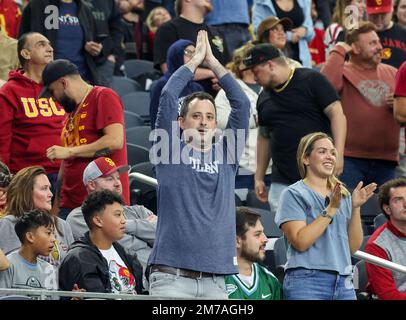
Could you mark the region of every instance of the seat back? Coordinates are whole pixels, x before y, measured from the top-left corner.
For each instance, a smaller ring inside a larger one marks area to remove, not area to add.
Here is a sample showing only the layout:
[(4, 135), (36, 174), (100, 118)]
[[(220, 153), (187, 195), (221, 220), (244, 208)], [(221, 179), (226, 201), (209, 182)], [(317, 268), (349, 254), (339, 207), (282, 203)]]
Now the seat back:
[(141, 74), (150, 73), (154, 72), (154, 65), (151, 61), (139, 59), (131, 59), (124, 61), (124, 63), (125, 73), (127, 77), (132, 78), (134, 78), (140, 76)]
[(113, 79), (111, 84), (111, 88), (121, 97), (122, 97), (127, 94), (130, 93), (138, 91), (142, 91), (142, 89), (140, 85), (135, 81), (131, 79), (123, 77), (117, 76), (113, 76)]
[(135, 144), (129, 143), (127, 143), (127, 152), (128, 164), (131, 166), (144, 162), (149, 162), (149, 150), (146, 148)]
[(129, 93), (122, 97), (122, 100), (125, 110), (138, 114), (144, 120), (146, 124), (150, 124), (150, 96), (148, 92), (133, 92)]
[(276, 267), (285, 265), (287, 261), (287, 251), (286, 242), (284, 236), (280, 237), (274, 244), (274, 258)]
[(124, 114), (125, 126), (126, 130), (136, 127), (144, 126), (145, 122), (144, 121), (140, 116), (135, 113), (125, 110), (124, 109)]
[[(130, 180), (131, 200), (131, 204), (143, 205), (157, 215), (157, 192), (155, 187), (145, 183), (140, 180), (136, 178), (131, 177)], [(129, 173), (135, 172), (143, 174), (154, 178), (153, 165), (149, 162), (145, 162), (134, 165)]]
[(368, 225), (372, 225), (373, 223), (374, 218), (381, 213), (381, 209), (379, 203), (378, 196), (377, 194), (373, 194), (360, 208), (361, 215), (361, 219)]
[(378, 229), (380, 226), (387, 222), (387, 217), (382, 213), (378, 215), (374, 218), (373, 222), (374, 226), (374, 230)]
[(151, 132), (151, 130), (150, 126), (140, 126), (136, 127), (130, 128), (126, 131), (127, 142), (141, 146), (145, 148), (150, 149), (152, 145), (152, 141), (149, 141), (149, 137)]
[(247, 206), (251, 207), (258, 208), (265, 210), (270, 211), (270, 207), (269, 202), (264, 203), (260, 201), (257, 197), (255, 193), (255, 190), (249, 190), (246, 200)]

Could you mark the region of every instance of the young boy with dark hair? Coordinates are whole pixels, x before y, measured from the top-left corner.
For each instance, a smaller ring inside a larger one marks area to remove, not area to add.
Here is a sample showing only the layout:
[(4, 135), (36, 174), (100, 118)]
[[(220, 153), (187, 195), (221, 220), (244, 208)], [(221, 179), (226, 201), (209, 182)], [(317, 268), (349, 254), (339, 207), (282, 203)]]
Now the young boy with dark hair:
[(59, 285), (62, 290), (72, 290), (75, 284), (88, 291), (95, 292), (130, 294), (142, 293), (142, 267), (135, 253), (126, 251), (117, 241), (123, 238), (125, 231), (125, 218), (122, 198), (117, 194), (107, 189), (90, 193), (82, 205), (82, 213), (89, 230), (86, 234), (72, 245), (59, 270)]
[(0, 288), (33, 289), (38, 289), (57, 290), (58, 288), (55, 269), (51, 264), (37, 257), (40, 256), (48, 256), (53, 248), (55, 239), (53, 218), (48, 212), (35, 209), (21, 216), (15, 225), (15, 231), (22, 244), (20, 249), (6, 255), (10, 265), (6, 270), (0, 272)]

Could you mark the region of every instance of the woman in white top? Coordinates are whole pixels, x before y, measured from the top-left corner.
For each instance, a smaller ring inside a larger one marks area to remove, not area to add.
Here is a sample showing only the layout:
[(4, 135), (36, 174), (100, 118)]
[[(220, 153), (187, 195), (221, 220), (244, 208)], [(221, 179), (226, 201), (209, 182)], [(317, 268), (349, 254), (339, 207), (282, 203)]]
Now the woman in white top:
[[(256, 104), (259, 94), (262, 89), (261, 86), (256, 83), (252, 70), (245, 67), (243, 60), (247, 52), (253, 45), (249, 43), (234, 51), (232, 60), (226, 67), (231, 70), (235, 76), (237, 81), (250, 101), (251, 109), (250, 113), (249, 132), (244, 151), (239, 163), (240, 167), (236, 179), (236, 189), (249, 189), (251, 190), (255, 188), (254, 178), (254, 174), (256, 170), (256, 144), (258, 129), (258, 122)], [(225, 130), (231, 109), (230, 103), (223, 89), (217, 95), (215, 101), (217, 113), (218, 128)], [(265, 180), (269, 186), (270, 181), (271, 163), (266, 172)]]

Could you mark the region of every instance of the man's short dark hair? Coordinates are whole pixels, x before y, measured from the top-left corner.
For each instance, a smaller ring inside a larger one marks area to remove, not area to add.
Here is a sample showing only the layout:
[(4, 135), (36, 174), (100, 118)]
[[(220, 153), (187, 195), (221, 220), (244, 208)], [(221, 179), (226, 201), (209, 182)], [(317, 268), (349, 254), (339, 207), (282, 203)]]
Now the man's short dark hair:
[(23, 245), (26, 240), (26, 233), (37, 230), (39, 227), (43, 226), (47, 228), (50, 227), (54, 228), (54, 221), (53, 216), (49, 213), (45, 211), (37, 209), (35, 209), (23, 214), (17, 221), (14, 228), (17, 235), (19, 239)]
[(87, 225), (90, 230), (93, 228), (93, 224), (92, 220), (95, 215), (104, 211), (107, 205), (111, 205), (115, 203), (120, 203), (118, 204), (125, 205), (120, 195), (116, 193), (109, 190), (101, 190), (99, 191), (95, 191), (89, 194), (83, 203), (81, 207), (84, 219)]
[(38, 33), (36, 32), (26, 32), (28, 33), (24, 33), (18, 40), (17, 47), (18, 58), (21, 66), (24, 68), (24, 66), (27, 61), (28, 60), (24, 58), (21, 53), (22, 49), (24, 49), (29, 37), (32, 35)]
[(208, 100), (213, 104), (215, 111), (216, 118), (217, 118), (217, 114), (215, 104), (214, 98), (209, 94), (205, 92), (199, 92), (201, 91), (197, 92), (196, 92), (189, 95), (184, 98), (181, 104), (180, 115), (178, 116), (185, 118), (188, 112), (190, 103), (195, 99), (202, 100)]
[(245, 207), (237, 207), (236, 210), (236, 235), (242, 238), (243, 239), (245, 239), (245, 233), (248, 231), (249, 227), (254, 227), (259, 219), (260, 219), (261, 215), (249, 208)]
[(386, 213), (383, 208), (384, 205), (389, 205), (390, 199), (390, 193), (392, 188), (405, 187), (406, 187), (406, 178), (397, 178), (388, 181), (379, 187), (379, 203), (383, 213), (389, 220), (389, 216)]

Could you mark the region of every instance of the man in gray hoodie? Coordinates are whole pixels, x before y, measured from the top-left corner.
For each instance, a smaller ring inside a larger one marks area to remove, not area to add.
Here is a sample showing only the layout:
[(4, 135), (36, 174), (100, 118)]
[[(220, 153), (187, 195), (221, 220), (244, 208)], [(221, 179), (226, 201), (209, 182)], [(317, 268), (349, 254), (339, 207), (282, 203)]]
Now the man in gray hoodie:
[[(157, 216), (143, 206), (135, 205), (133, 206), (124, 206), (124, 212), (126, 217), (125, 232), (124, 237), (117, 242), (128, 250), (136, 253), (138, 258), (142, 265), (144, 272), (155, 238)], [(128, 166), (117, 167), (112, 159), (105, 157), (99, 157), (88, 164), (83, 173), (83, 181), (88, 193), (101, 190), (109, 190), (122, 195), (122, 187), (120, 179), (120, 174), (129, 170)], [(66, 220), (71, 227), (74, 238), (77, 240), (83, 236), (88, 231), (88, 227), (84, 219), (80, 206), (70, 212)]]

